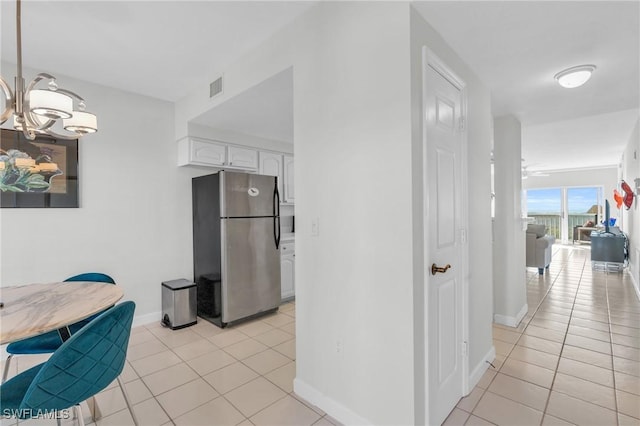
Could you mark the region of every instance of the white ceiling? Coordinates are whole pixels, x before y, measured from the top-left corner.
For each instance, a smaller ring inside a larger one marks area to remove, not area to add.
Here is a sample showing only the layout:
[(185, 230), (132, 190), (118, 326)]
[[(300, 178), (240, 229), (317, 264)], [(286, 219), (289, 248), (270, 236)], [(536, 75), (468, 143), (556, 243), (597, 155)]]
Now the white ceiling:
[[(414, 2), (415, 7), (491, 90), (494, 117), (513, 113), (522, 123), (523, 158), (530, 171), (588, 167), (617, 164), (638, 116), (640, 89), (640, 1), (470, 1), (464, 2), (452, 1), (432, 2)], [(595, 64), (597, 68), (592, 77), (584, 86), (573, 89), (562, 89), (552, 77), (559, 71), (580, 64)]]
[[(313, 5), (310, 1), (100, 1), (94, 0), (72, 1), (51, 1), (23, 0), (22, 11), (23, 65), (54, 74), (61, 74), (165, 100), (176, 101), (200, 86), (208, 91), (208, 84), (230, 64)], [(1, 59), (15, 64), (15, 1), (1, 0), (0, 4), (1, 22)], [(7, 76), (13, 82), (13, 75)]]
[[(416, 8), (491, 90), (494, 116), (513, 114), (521, 120), (523, 128), (523, 154), (530, 171), (616, 165), (638, 115), (640, 86), (640, 1), (629, 1), (536, 1), (471, 1), (413, 2)], [(55, 74), (62, 74), (170, 101), (180, 99), (198, 87), (205, 87), (232, 62), (314, 5), (315, 1), (96, 1), (47, 1), (23, 0), (23, 58), (25, 66)], [(292, 91), (290, 76), (283, 74), (268, 80), (198, 118), (199, 123), (277, 140), (293, 140)], [(1, 22), (1, 56), (3, 61), (15, 63), (15, 2), (2, 0), (0, 4)], [(552, 78), (555, 73), (567, 67), (591, 62), (598, 67), (591, 80), (583, 87), (569, 90), (560, 88)], [(12, 80), (13, 74), (3, 69), (6, 78)]]

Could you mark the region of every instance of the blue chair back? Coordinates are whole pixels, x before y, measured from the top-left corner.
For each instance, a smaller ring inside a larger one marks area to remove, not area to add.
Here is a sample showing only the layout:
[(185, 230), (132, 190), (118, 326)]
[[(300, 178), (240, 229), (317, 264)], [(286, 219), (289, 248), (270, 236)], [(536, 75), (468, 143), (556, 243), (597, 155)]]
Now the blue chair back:
[(61, 410), (76, 405), (101, 391), (120, 375), (124, 367), (135, 306), (134, 302), (126, 301), (102, 313), (70, 338), (44, 363), (28, 388), (20, 405), (19, 410)]
[(63, 281), (67, 282), (82, 281), (108, 283), (115, 284), (115, 280), (107, 274), (94, 272), (85, 273), (73, 276), (68, 278)]

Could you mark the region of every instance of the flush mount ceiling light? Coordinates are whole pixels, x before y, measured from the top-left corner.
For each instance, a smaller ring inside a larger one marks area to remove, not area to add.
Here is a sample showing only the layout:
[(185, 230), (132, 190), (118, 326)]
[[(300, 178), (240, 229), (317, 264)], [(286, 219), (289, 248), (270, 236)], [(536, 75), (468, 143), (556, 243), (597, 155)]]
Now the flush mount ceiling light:
[(562, 87), (569, 88), (575, 88), (580, 86), (586, 83), (590, 79), (591, 75), (596, 68), (596, 65), (581, 65), (579, 66), (571, 67), (556, 74), (554, 77)]
[[(5, 106), (0, 116), (0, 125), (13, 116), (14, 129), (24, 132), (26, 139), (34, 140), (37, 134), (44, 134), (63, 139), (76, 139), (85, 134), (97, 132), (97, 119), (95, 115), (85, 111), (85, 103), (83, 98), (71, 91), (58, 88), (55, 77), (46, 73), (40, 73), (25, 87), (22, 68), (21, 23), (21, 0), (16, 0), (17, 66), (14, 91), (12, 91), (5, 79), (0, 76), (0, 93), (4, 93), (5, 101)], [(48, 89), (35, 89), (36, 84), (45, 79), (49, 80)], [(62, 119), (62, 128), (68, 132), (55, 131), (54, 126), (58, 121)]]

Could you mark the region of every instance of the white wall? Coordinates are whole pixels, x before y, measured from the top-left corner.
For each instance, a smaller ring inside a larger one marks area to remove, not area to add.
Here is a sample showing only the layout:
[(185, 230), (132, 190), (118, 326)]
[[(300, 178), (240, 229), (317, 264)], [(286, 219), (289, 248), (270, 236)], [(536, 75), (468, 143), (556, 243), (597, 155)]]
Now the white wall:
[[(294, 81), (294, 127), (296, 199), (296, 229), (297, 371), (295, 391), (345, 423), (410, 424), (414, 423), (412, 275), (410, 92), (408, 76), (409, 56), (409, 5), (403, 3), (321, 3), (225, 71), (225, 98), (228, 98), (293, 65)], [(204, 93), (199, 92), (178, 103), (176, 114), (176, 139), (184, 135), (184, 123), (225, 99), (209, 101)], [(311, 236), (311, 220), (319, 217), (319, 236)]]
[[(412, 255), (411, 138), (409, 68), (409, 9), (408, 4), (354, 3), (320, 5), (309, 29), (314, 35), (305, 60), (294, 68), (294, 102), (296, 170), (296, 216), (301, 218), (296, 244), (296, 283), (303, 282), (297, 297), (297, 379), (324, 393), (335, 402), (358, 414), (363, 419), (344, 421), (349, 424), (364, 421), (374, 424), (414, 424), (413, 364)], [(313, 217), (320, 219), (320, 236), (312, 237), (309, 233)], [(336, 354), (336, 343), (341, 341), (342, 351)]]
[[(125, 298), (137, 302), (136, 318), (146, 320), (159, 320), (161, 308), (161, 281), (183, 277), (192, 280), (191, 195), (190, 177), (205, 171), (176, 167), (176, 149), (173, 124), (173, 107), (170, 103), (60, 76), (59, 85), (75, 91), (87, 99), (87, 110), (97, 113), (99, 131), (79, 140), (80, 209), (0, 209), (1, 259), (0, 285), (9, 286), (28, 283), (60, 281), (80, 272), (99, 271), (111, 274), (124, 290)], [(34, 71), (24, 70), (28, 76), (34, 75)]]
[[(623, 206), (623, 231), (628, 234), (630, 247), (629, 250), (630, 272), (633, 278), (633, 283), (636, 289), (636, 293), (640, 299), (640, 208), (638, 205), (640, 198), (636, 198), (630, 210), (627, 211)], [(638, 120), (630, 137), (622, 158), (622, 178), (635, 190), (634, 178), (640, 178), (640, 120)]]
[(258, 149), (276, 151), (286, 153), (293, 154), (293, 144), (291, 143), (264, 138), (240, 133), (223, 129), (209, 127), (192, 123), (189, 123), (188, 128), (189, 136), (198, 137), (251, 147)]
[[(492, 272), (490, 194), (490, 169), (491, 115), (489, 91), (474, 73), (452, 50), (419, 13), (411, 8), (412, 138), (413, 225), (414, 265), (414, 310), (416, 314), (415, 341), (423, 331), (423, 315), (418, 315), (424, 298), (424, 264), (422, 260), (424, 255), (422, 221), (423, 190), (422, 179), (423, 172), (422, 165), (423, 138), (422, 127), (422, 47), (426, 46), (448, 65), (457, 75), (465, 81), (468, 99), (467, 110), (467, 152), (468, 162), (467, 205), (469, 213), (468, 247), (469, 257), (468, 281), (469, 287), (469, 359), (470, 387), (474, 386), (486, 368), (485, 359), (493, 358), (492, 333)], [(416, 346), (415, 365), (416, 387), (416, 401), (427, 399), (419, 393), (424, 381), (423, 360), (425, 356)], [(424, 406), (416, 406), (416, 422), (424, 422)]]
[(527, 311), (525, 244), (525, 233), (523, 227), (521, 204), (521, 124), (514, 116), (505, 116), (494, 119), (494, 161), (495, 211), (494, 234), (494, 294), (494, 322), (516, 328)]

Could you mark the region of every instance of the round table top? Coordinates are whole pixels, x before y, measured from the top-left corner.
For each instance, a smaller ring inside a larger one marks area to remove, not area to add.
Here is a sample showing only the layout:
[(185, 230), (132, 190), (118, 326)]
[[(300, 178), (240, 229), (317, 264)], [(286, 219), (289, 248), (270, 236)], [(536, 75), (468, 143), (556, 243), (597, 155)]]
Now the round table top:
[(124, 296), (122, 288), (117, 285), (93, 282), (57, 282), (59, 283), (35, 284), (0, 288), (0, 300), (4, 305), (0, 310), (0, 344), (5, 344), (62, 328), (91, 316), (113, 305)]

